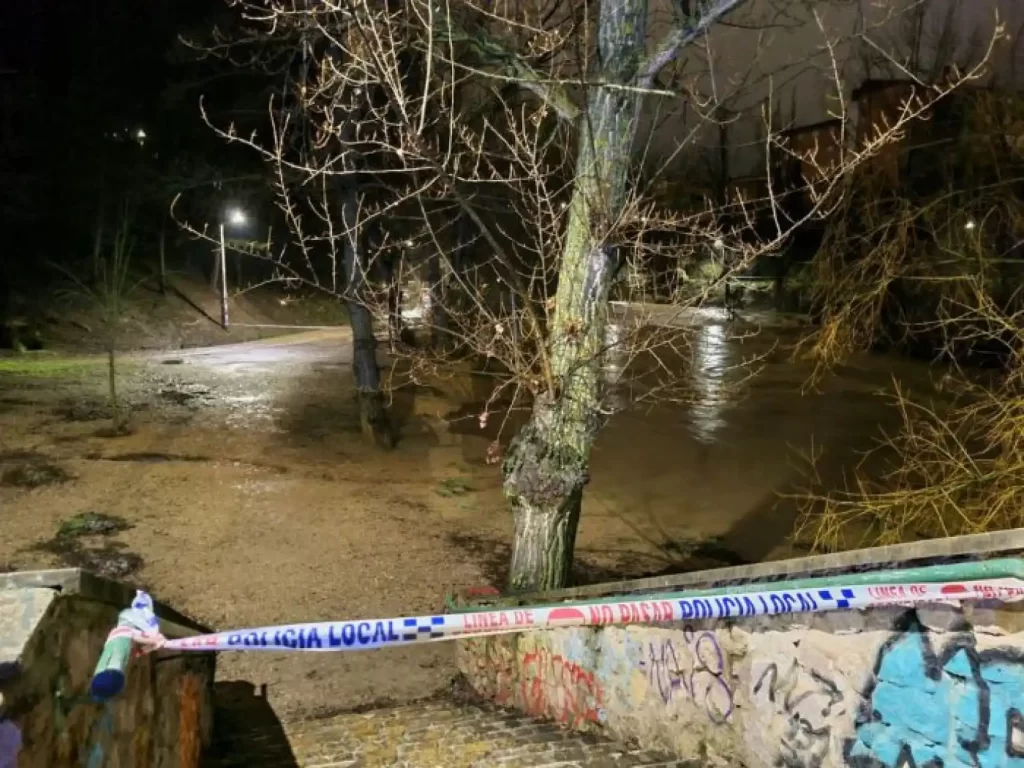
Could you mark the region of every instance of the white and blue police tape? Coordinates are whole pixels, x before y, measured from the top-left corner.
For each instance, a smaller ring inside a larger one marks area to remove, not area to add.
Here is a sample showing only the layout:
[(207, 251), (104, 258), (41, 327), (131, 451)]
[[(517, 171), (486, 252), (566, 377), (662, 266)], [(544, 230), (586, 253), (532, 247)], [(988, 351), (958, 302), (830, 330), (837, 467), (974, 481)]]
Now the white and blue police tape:
[(578, 604), (413, 617), (308, 623), (233, 630), (163, 642), (163, 649), (182, 651), (295, 650), (328, 652), (366, 650), (416, 643), (474, 637), (504, 633), (575, 626), (624, 625), (790, 614), (867, 608), (876, 606), (978, 600), (1018, 601), (1024, 599), (1024, 580), (1008, 578), (950, 583), (921, 583), (752, 592), (720, 596), (688, 597), (684, 594), (609, 603)]

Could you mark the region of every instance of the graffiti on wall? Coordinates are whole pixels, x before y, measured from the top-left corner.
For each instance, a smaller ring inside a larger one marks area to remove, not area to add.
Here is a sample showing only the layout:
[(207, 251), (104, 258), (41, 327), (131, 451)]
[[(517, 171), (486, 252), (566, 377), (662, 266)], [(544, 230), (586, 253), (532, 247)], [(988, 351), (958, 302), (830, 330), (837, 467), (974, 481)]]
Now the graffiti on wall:
[(936, 651), (929, 635), (913, 620), (881, 647), (865, 705), (856, 722), (855, 735), (846, 746), (847, 762), (857, 768), (922, 768), (926, 766), (971, 766), (977, 768), (1024, 768), (1024, 654), (1021, 650), (993, 649), (977, 651), (972, 633), (960, 632)]
[[(749, 699), (754, 711), (765, 714), (748, 737), (755, 751), (768, 747), (768, 762), (779, 768), (824, 768), (843, 764), (851, 768), (1024, 768), (1024, 651), (1019, 646), (979, 648), (979, 634), (962, 621), (955, 631), (930, 632), (922, 627), (914, 610), (903, 615), (876, 652), (862, 647), (865, 636), (849, 636), (834, 644), (827, 636), (817, 641), (789, 634), (770, 644), (774, 651), (753, 661), (749, 679)], [(784, 654), (790, 641), (795, 654)]]
[(771, 662), (756, 676), (752, 691), (754, 703), (767, 708), (785, 722), (779, 736), (778, 751), (773, 763), (781, 768), (821, 768), (826, 765), (832, 742), (832, 722), (845, 713), (844, 696), (836, 683), (818, 671), (806, 668), (794, 659), (787, 668)]
[(522, 664), (521, 693), (525, 711), (532, 716), (549, 717), (571, 726), (578, 726), (588, 722), (599, 723), (603, 718), (603, 691), (593, 672), (559, 655), (552, 654), (542, 648), (524, 655)]
[(734, 709), (733, 691), (727, 679), (728, 672), (725, 656), (714, 633), (709, 631), (696, 632), (691, 626), (685, 626), (680, 639), (678, 633), (672, 638), (666, 637), (648, 642), (639, 663), (640, 668), (644, 671), (652, 688), (657, 690), (666, 705), (682, 696), (704, 710), (710, 720), (716, 724), (726, 723)]

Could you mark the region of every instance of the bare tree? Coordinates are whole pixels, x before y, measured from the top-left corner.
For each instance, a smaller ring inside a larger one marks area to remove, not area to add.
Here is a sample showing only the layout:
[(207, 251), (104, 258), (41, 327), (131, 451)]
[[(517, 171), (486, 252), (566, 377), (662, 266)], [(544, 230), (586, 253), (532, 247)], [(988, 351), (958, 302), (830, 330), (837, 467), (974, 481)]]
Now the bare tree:
[(123, 210), (113, 238), (106, 238), (102, 224), (102, 217), (98, 217), (94, 232), (94, 243), (87, 275), (81, 275), (61, 265), (53, 265), (69, 279), (69, 285), (60, 294), (73, 301), (86, 303), (99, 312), (103, 342), (107, 355), (107, 374), (108, 396), (112, 422), (112, 435), (123, 435), (129, 431), (129, 415), (120, 398), (117, 385), (117, 355), (126, 301), (143, 281), (132, 278), (132, 258), (134, 247), (129, 213)]
[[(788, 158), (813, 171), (802, 190), (780, 189), (768, 178), (763, 200), (740, 200), (724, 211), (722, 201), (696, 196), (686, 204), (661, 199), (652, 192), (658, 173), (640, 172), (637, 151), (647, 152), (638, 128), (645, 103), (683, 99), (697, 119), (685, 139), (720, 124), (714, 90), (668, 76), (695, 43), (707, 44), (708, 34), (747, 0), (678, 0), (661, 36), (648, 34), (648, 0), (608, 0), (581, 6), (538, 0), (515, 2), (330, 0), (314, 4), (271, 0), (239, 4), (257, 36), (309, 46), (313, 66), (294, 94), (300, 109), (271, 104), (272, 134), (267, 140), (215, 125), (227, 140), (252, 146), (276, 168), (278, 200), (291, 225), (293, 240), (283, 251), (270, 255), (282, 278), (307, 282), (388, 317), (394, 303), (364, 280), (385, 264), (422, 265), (437, 344), (399, 349), (413, 379), (466, 358), (489, 360), (496, 384), (480, 415), (481, 426), (520, 402), (530, 405), (530, 419), (511, 441), (503, 458), (504, 488), (516, 521), (510, 584), (516, 590), (550, 589), (567, 583), (593, 442), (613, 407), (614, 387), (606, 368), (630, 369), (637, 400), (684, 397), (679, 361), (689, 353), (685, 329), (665, 320), (694, 305), (760, 255), (778, 250), (796, 228), (841, 204), (844, 178), (879, 152), (935, 101), (978, 73), (971, 69), (909, 94), (889, 120), (855, 143), (844, 140), (848, 123), (837, 36), (811, 7), (793, 0), (819, 37), (819, 58), (836, 94), (834, 113), (844, 132), (836, 152), (795, 151), (780, 134), (769, 90), (761, 115), (764, 166)], [(717, 266), (712, 280), (678, 291), (675, 305), (660, 309), (610, 302), (622, 265), (647, 258), (687, 265), (710, 259)], [(812, 200), (798, 216), (787, 212), (787, 199), (798, 192)], [(373, 235), (374, 249), (359, 261), (344, 257)], [(317, 152), (295, 152), (296, 135), (310, 135)], [(681, 156), (690, 142), (682, 140), (671, 153)], [(497, 463), (502, 453), (496, 441), (490, 456)]]

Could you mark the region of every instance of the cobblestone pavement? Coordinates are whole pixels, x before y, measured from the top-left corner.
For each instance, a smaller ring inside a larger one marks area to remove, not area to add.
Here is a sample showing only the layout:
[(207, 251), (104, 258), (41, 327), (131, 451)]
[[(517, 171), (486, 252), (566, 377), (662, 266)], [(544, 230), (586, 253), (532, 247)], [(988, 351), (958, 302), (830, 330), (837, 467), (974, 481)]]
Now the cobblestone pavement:
[(682, 762), (587, 735), (578, 734), (515, 714), (447, 701), (431, 702), (391, 707), (268, 728), (251, 725), (228, 734), (218, 733), (217, 756), (208, 763), (212, 768), (251, 766), (258, 768), (373, 768), (391, 766), (403, 768), (574, 768), (624, 768), (628, 766), (693, 766)]

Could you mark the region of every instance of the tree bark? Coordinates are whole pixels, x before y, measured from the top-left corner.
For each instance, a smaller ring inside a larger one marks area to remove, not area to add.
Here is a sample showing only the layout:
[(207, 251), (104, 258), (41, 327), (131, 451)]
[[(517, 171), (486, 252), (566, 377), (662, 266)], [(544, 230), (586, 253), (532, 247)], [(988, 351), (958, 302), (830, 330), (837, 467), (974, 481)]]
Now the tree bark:
[[(591, 91), (589, 103), (582, 121), (573, 195), (561, 261), (553, 319), (548, 340), (555, 390), (537, 398), (529, 424), (514, 438), (504, 465), (504, 491), (512, 506), (516, 525), (509, 585), (513, 591), (537, 591), (563, 587), (569, 579), (584, 487), (589, 479), (590, 453), (602, 418), (600, 357), (605, 335), (608, 296), (616, 264), (615, 244), (608, 242), (614, 222), (625, 201), (640, 99), (636, 89), (597, 86)], [(604, 64), (600, 80), (616, 84), (634, 83), (643, 58), (647, 9), (647, 0), (604, 0), (600, 11), (598, 37), (599, 59)]]
[(346, 233), (343, 243), (343, 260), (346, 279), (346, 300), (353, 336), (353, 372), (359, 405), (361, 429), (366, 438), (384, 448), (394, 448), (395, 436), (382, 394), (380, 371), (376, 357), (377, 341), (374, 333), (372, 316), (365, 302), (366, 282), (366, 261), (359, 234), (358, 221), (358, 187), (355, 178), (350, 175), (344, 177), (341, 186), (342, 223)]

